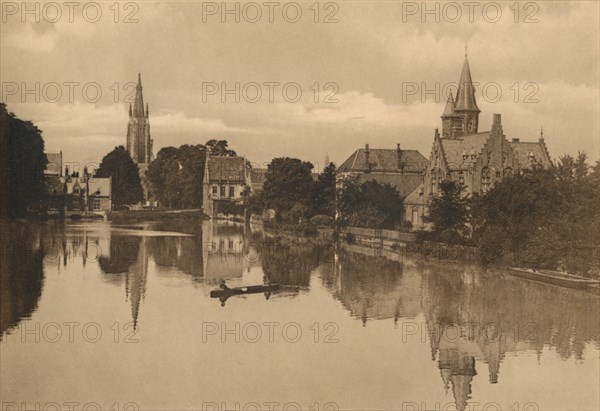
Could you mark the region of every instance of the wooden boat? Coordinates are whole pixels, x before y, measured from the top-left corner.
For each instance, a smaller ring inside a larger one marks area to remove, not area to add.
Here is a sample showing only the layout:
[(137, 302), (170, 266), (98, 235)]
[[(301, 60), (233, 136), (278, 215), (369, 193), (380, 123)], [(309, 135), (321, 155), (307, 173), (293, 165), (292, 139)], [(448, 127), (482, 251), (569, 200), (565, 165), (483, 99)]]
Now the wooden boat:
[(279, 290), (280, 286), (279, 284), (270, 284), (268, 285), (258, 285), (242, 287), (224, 288), (215, 290), (211, 290), (210, 295), (211, 298), (221, 298), (225, 297), (227, 298), (234, 295), (250, 294), (263, 293), (268, 293), (273, 292)]
[(575, 275), (551, 270), (539, 269), (527, 269), (515, 267), (511, 267), (509, 273), (516, 276), (536, 281), (572, 288), (583, 289), (593, 286), (597, 286), (600, 284), (600, 280), (595, 280)]

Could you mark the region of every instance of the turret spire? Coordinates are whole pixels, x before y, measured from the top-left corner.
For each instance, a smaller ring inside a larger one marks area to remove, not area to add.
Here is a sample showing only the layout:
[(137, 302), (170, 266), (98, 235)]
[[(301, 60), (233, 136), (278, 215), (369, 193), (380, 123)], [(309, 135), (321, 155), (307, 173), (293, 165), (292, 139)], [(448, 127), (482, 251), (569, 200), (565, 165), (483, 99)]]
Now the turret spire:
[(455, 110), (460, 111), (474, 111), (481, 112), (477, 106), (475, 96), (475, 87), (472, 80), (468, 60), (465, 53), (465, 59), (458, 87)]
[(442, 118), (447, 117), (451, 117), (455, 116), (455, 105), (454, 100), (452, 94), (450, 94), (447, 100), (447, 102)]

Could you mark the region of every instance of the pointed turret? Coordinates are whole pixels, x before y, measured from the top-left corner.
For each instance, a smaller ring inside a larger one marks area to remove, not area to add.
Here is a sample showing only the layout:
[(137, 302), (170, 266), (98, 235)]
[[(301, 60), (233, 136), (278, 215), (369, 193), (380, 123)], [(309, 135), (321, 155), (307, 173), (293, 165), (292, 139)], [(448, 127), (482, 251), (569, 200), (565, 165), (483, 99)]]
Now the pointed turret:
[(471, 75), (467, 57), (465, 54), (465, 59), (459, 83), (455, 107), (457, 111), (475, 111), (480, 112), (480, 111), (476, 103), (475, 94), (475, 89)]
[(442, 134), (443, 138), (453, 138), (462, 135), (462, 116), (456, 113), (455, 104), (452, 94), (449, 94), (448, 98), (444, 112), (442, 116)]
[(134, 103), (133, 112), (134, 117), (144, 117), (144, 106), (142, 90), (141, 77), (141, 73), (138, 73), (138, 81), (136, 87), (136, 94)]
[(454, 100), (452, 94), (450, 94), (448, 98), (447, 102), (442, 118), (449, 117), (453, 117), (456, 115), (455, 110), (455, 105)]

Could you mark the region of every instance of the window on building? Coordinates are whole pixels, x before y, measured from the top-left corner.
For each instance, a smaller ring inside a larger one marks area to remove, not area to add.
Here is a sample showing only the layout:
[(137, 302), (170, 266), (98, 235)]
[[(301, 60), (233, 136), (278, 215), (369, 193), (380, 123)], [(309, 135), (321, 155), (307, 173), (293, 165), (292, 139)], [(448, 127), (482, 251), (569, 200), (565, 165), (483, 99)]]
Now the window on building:
[(232, 198), (235, 196), (235, 188), (234, 186), (230, 186), (229, 189), (229, 197)]
[(93, 210), (101, 210), (101, 199), (97, 198), (96, 197), (93, 201)]
[(218, 193), (218, 187), (217, 185), (213, 185), (212, 188), (212, 194), (215, 195)]
[(418, 208), (413, 208), (412, 211), (412, 222), (415, 226), (419, 224), (419, 215)]
[(228, 250), (234, 250), (234, 242), (233, 238), (229, 238), (231, 239), (228, 239)]
[(491, 187), (491, 177), (489, 168), (485, 167), (482, 169), (481, 176), (481, 191), (485, 193), (489, 191)]
[(226, 195), (226, 188), (223, 184), (221, 187), (220, 185), (220, 195), (221, 197), (225, 197)]
[(465, 180), (464, 177), (464, 173), (462, 172), (459, 173), (459, 177), (458, 179), (460, 184), (464, 184)]

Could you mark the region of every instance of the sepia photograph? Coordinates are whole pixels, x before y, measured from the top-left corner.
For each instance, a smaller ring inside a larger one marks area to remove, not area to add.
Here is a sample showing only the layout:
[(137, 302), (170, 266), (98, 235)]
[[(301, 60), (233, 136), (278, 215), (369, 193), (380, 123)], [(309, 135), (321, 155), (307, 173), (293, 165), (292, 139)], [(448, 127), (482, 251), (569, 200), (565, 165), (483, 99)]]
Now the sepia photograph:
[(184, 0), (0, 1), (0, 411), (600, 411), (600, 3), (596, 0), (418, 0), (348, 0), (216, 1)]

